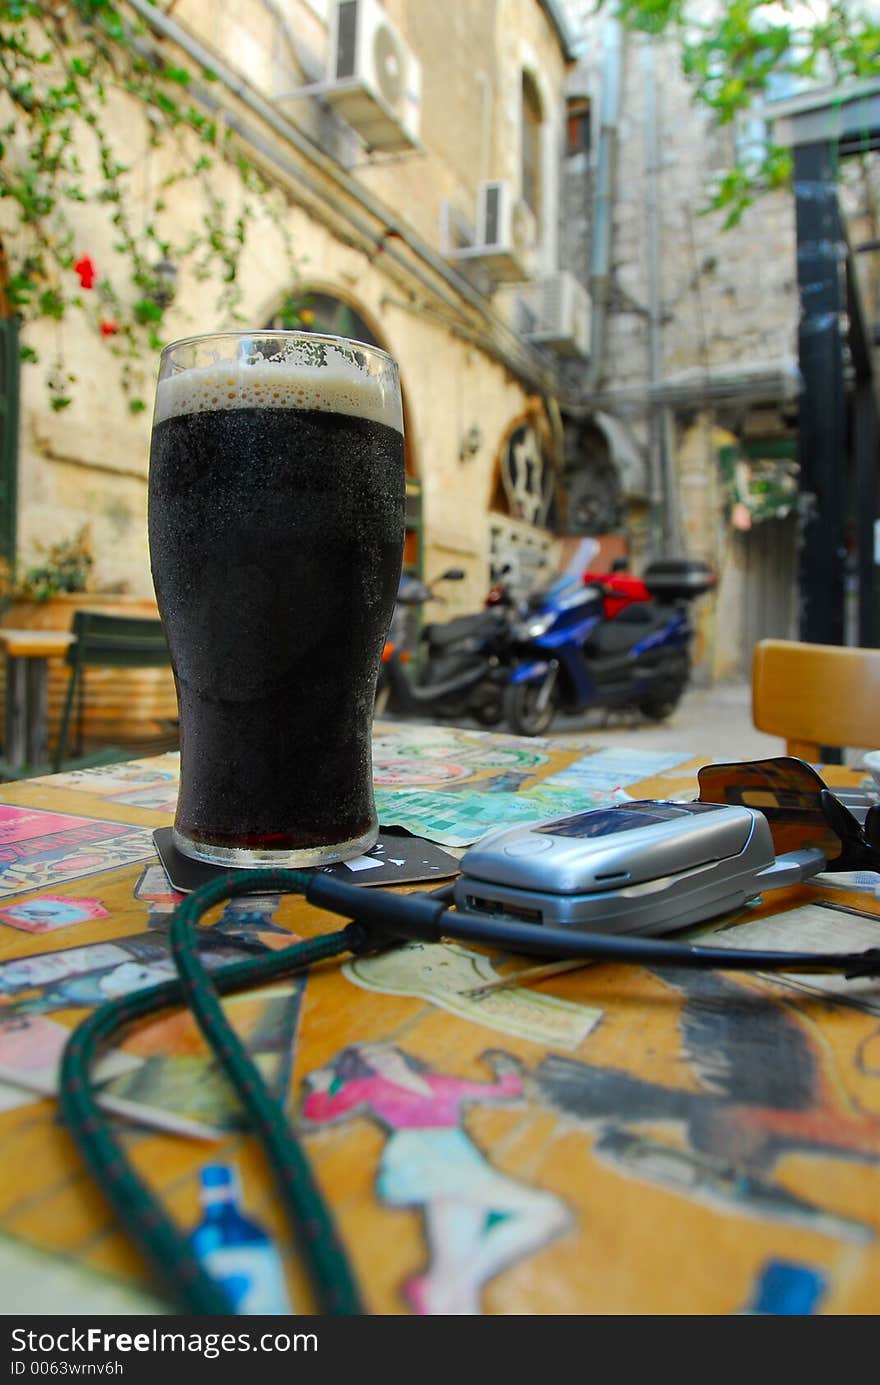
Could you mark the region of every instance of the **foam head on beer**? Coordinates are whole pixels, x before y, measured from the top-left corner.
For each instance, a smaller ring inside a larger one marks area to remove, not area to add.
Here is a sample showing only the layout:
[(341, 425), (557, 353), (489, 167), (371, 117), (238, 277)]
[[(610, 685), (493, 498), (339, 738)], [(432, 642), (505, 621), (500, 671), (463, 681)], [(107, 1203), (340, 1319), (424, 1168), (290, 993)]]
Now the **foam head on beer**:
[(402, 556), (405, 494), (402, 413), (396, 365), (385, 353), (351, 343), (293, 334), (278, 352), (279, 333), (270, 333), (261, 355), (259, 334), (231, 334), (167, 347), (157, 390), (150, 467), (150, 547), (155, 587), (177, 683), (181, 725), (181, 780), (174, 841), (187, 854), (226, 865), (312, 864), (354, 856), (369, 848), (378, 831), (372, 794), (370, 739), (376, 675), (395, 597)]
[(324, 366), (279, 355), (278, 359), (262, 358), (252, 362), (240, 358), (182, 370), (160, 381), (157, 388), (155, 422), (179, 415), (229, 409), (262, 407), (314, 410), (363, 417), (403, 432), (400, 392), (387, 377), (372, 376), (359, 369), (348, 349), (329, 349)]

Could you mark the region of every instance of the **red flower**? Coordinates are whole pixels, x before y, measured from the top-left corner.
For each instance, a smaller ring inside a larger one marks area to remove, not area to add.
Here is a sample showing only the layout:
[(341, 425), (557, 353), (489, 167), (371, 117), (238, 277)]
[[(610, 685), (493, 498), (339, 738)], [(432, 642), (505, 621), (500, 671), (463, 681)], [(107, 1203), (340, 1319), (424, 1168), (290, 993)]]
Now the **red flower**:
[(107, 337), (114, 335), (118, 332), (118, 324), (112, 320), (105, 320), (100, 322), (100, 329), (102, 336)]
[(90, 256), (84, 255), (72, 266), (79, 277), (82, 288), (89, 290), (93, 288), (97, 277), (96, 268), (94, 263)]

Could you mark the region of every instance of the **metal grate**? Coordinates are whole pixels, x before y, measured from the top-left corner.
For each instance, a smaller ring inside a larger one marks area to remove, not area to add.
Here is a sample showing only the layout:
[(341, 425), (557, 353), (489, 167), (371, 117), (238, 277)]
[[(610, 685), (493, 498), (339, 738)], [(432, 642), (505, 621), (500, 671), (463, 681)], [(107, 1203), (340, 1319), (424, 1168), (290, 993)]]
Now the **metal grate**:
[(358, 0), (341, 0), (338, 6), (336, 55), (336, 79), (350, 78), (355, 75), (357, 33), (358, 19)]

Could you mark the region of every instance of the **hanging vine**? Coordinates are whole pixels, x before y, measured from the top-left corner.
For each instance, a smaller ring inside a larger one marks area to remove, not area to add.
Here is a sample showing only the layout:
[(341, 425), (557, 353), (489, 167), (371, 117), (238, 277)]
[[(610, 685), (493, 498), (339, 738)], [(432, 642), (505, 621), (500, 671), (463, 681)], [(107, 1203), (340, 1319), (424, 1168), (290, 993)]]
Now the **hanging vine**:
[[(217, 313), (227, 321), (240, 317), (242, 255), (255, 220), (269, 216), (282, 238), (290, 283), (297, 277), (282, 195), (249, 163), (220, 119), (207, 114), (194, 97), (195, 88), (217, 80), (209, 70), (192, 71), (172, 60), (124, 5), (100, 0), (5, 0), (0, 17), (0, 232), (7, 265), (5, 299), (24, 324), (41, 319), (57, 323), (57, 347), (46, 371), (50, 402), (56, 412), (69, 406), (76, 378), (64, 357), (62, 325), (71, 310), (86, 314), (101, 342), (122, 361), (121, 379), (132, 412), (142, 411), (140, 359), (163, 344), (163, 321), (182, 273), (218, 284)], [(179, 216), (166, 215), (184, 184), (198, 191), (198, 217), (182, 231)], [(84, 241), (97, 212), (111, 236), (96, 237), (113, 248), (100, 253)], [(235, 171), (237, 194), (226, 199), (217, 193), (219, 166)], [(131, 155), (139, 114), (145, 117), (141, 151)], [(32, 345), (21, 348), (23, 360), (38, 360)], [(161, 177), (151, 178), (153, 164), (161, 165)]]

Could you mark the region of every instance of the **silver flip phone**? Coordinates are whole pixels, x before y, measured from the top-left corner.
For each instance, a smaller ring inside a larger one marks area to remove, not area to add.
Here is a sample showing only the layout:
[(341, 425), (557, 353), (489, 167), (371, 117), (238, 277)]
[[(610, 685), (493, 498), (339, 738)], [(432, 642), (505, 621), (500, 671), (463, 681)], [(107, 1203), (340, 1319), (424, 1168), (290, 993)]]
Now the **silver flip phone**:
[[(668, 932), (734, 909), (762, 890), (761, 873), (772, 875), (776, 860), (768, 822), (759, 811), (741, 806), (642, 800), (589, 810), (563, 818), (493, 831), (464, 853), (453, 897), (458, 911), (504, 916), (520, 921), (612, 933), (650, 934)], [(815, 852), (811, 870), (821, 869), (822, 857)], [(787, 883), (768, 879), (768, 885)]]

